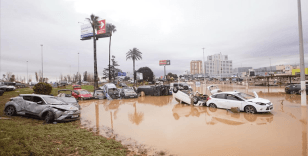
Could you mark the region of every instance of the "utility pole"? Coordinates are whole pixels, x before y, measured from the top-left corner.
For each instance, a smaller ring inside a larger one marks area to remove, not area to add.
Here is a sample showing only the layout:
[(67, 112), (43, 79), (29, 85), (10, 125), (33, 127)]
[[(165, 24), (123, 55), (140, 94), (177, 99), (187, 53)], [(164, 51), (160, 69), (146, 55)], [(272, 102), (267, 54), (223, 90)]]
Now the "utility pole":
[(42, 59), (41, 57), (42, 61), (42, 82), (44, 82), (43, 78), (44, 80), (43, 71), (43, 44), (41, 44), (41, 55)]
[(303, 38), (302, 25), (301, 8), (301, 0), (298, 0), (298, 18), (299, 36), (299, 44), (300, 62), (300, 70), (301, 88), (301, 106), (306, 106), (306, 92), (305, 77), (305, 73), (304, 56)]

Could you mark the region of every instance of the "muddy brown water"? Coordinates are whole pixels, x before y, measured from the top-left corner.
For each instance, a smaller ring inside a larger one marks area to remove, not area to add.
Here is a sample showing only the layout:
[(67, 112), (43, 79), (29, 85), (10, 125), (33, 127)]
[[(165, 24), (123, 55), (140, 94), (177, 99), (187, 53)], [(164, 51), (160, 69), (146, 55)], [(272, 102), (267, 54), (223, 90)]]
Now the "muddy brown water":
[[(234, 85), (219, 85), (220, 89), (224, 91), (230, 91), (235, 90), (252, 94), (252, 91), (256, 91), (261, 98), (269, 99), (274, 105), (274, 109), (271, 113), (257, 114), (235, 113), (222, 109), (210, 109), (207, 107), (197, 107), (178, 103), (172, 96), (151, 96), (141, 97), (134, 99), (110, 100), (102, 100), (80, 101), (81, 109), (81, 122), (85, 127), (97, 128), (98, 132), (104, 129), (109, 129), (111, 133), (135, 140), (139, 143), (160, 149), (169, 151), (171, 154), (180, 155), (307, 155), (307, 108), (300, 105), (300, 95), (292, 95), (283, 93), (285, 87), (249, 87)], [(207, 92), (204, 87), (197, 88), (193, 86), (193, 89), (203, 93)]]

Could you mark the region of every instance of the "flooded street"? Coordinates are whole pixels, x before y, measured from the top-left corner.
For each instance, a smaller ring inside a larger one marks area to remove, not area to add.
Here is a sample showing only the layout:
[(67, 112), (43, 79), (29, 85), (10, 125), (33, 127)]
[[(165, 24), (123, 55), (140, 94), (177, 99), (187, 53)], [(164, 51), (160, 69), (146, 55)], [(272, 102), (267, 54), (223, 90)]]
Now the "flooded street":
[[(307, 155), (307, 107), (300, 107), (300, 95), (292, 95), (284, 93), (284, 87), (264, 87), (258, 86), (246, 88), (246, 86), (232, 85), (219, 85), (219, 88), (224, 91), (232, 91), (247, 92), (251, 94), (255, 90), (261, 98), (269, 99), (274, 104), (274, 108), (271, 113), (259, 114), (233, 113), (223, 109), (209, 109), (209, 107), (197, 107), (178, 103), (172, 96), (152, 96), (140, 97), (135, 99), (109, 100), (101, 100), (79, 101), (82, 108), (81, 113), (81, 122), (83, 126), (90, 128), (97, 129), (98, 133), (104, 136), (111, 137), (120, 137), (129, 138), (145, 145), (162, 150), (166, 150), (175, 155)], [(201, 87), (197, 88), (192, 86), (194, 90), (202, 93), (206, 92), (205, 87)], [(109, 134), (105, 133), (107, 128)]]

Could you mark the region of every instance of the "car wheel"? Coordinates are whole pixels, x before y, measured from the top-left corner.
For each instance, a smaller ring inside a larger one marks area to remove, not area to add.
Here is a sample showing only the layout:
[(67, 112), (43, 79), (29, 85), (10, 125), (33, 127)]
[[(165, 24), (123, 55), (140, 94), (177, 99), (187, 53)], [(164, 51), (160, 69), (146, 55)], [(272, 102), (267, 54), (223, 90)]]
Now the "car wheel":
[(178, 92), (178, 88), (176, 87), (174, 87), (173, 90), (174, 93), (177, 93)]
[(216, 112), (217, 110), (217, 106), (215, 104), (212, 103), (210, 104), (209, 105), (210, 108), (208, 109), (212, 112)]
[(193, 103), (196, 104), (197, 104), (199, 100), (198, 97), (194, 96), (193, 99)]
[(248, 113), (255, 114), (257, 112), (255, 108), (255, 107), (248, 105), (250, 106), (246, 106), (245, 108), (245, 112)]
[(8, 106), (5, 111), (6, 115), (11, 116), (15, 115), (16, 114), (16, 110), (14, 106)]
[(189, 89), (188, 86), (184, 86), (183, 88), (184, 90), (188, 90)]
[(54, 118), (54, 116), (53, 112), (49, 111), (48, 111), (44, 118), (45, 123), (49, 123), (53, 122)]

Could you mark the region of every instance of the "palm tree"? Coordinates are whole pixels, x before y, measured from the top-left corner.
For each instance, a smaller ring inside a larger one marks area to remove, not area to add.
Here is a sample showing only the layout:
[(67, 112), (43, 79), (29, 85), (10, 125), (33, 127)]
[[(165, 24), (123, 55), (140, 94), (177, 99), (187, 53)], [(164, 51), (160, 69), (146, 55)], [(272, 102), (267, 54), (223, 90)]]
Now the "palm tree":
[(135, 48), (131, 49), (126, 53), (126, 60), (130, 59), (133, 60), (133, 65), (134, 79), (134, 83), (136, 78), (135, 67), (135, 60), (141, 60), (142, 58), (142, 52), (139, 51), (139, 49)]
[(109, 22), (106, 26), (107, 33), (108, 31), (110, 35), (109, 48), (109, 82), (111, 79), (111, 75), (110, 72), (111, 74), (110, 67), (110, 54), (111, 40), (112, 33), (116, 32), (116, 26), (112, 24), (109, 24)]
[(85, 18), (88, 20), (92, 27), (93, 31), (93, 35), (94, 51), (94, 89), (97, 89), (98, 87), (97, 69), (97, 65), (96, 50), (96, 39), (95, 30), (98, 30), (100, 26), (100, 22), (99, 24), (98, 19), (100, 17), (93, 15), (95, 14), (91, 14), (90, 18)]

